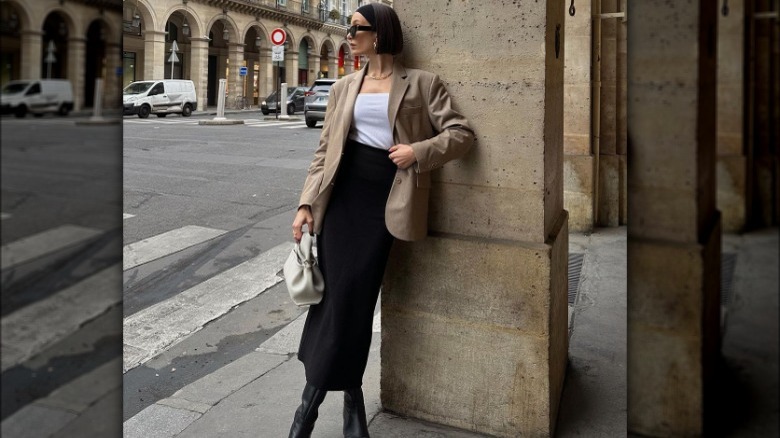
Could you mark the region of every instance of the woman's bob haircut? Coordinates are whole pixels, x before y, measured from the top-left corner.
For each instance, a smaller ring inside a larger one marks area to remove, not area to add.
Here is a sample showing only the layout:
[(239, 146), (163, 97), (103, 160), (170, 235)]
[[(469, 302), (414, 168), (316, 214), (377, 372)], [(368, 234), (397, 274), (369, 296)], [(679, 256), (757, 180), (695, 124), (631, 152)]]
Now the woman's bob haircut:
[(388, 6), (380, 3), (370, 3), (374, 10), (377, 33), (377, 38), (376, 53), (381, 54), (385, 53), (393, 55), (397, 55), (401, 53), (403, 49), (403, 34), (399, 18), (394, 10)]

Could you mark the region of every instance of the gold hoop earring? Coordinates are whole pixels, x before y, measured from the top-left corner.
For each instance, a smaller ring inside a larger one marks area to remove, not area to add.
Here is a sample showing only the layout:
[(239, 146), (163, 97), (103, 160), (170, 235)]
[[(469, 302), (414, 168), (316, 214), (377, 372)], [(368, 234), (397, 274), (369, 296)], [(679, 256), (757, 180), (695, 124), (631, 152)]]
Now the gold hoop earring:
[(378, 42), (374, 41), (373, 46), (374, 52), (377, 53), (377, 43)]

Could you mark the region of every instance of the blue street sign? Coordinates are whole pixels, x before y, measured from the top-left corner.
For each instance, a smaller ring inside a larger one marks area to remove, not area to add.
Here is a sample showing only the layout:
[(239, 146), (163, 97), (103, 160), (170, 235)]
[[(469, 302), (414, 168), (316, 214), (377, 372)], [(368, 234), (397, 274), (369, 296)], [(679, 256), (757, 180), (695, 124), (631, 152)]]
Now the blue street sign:
[(248, 71), (248, 70), (246, 66), (241, 66), (239, 69), (239, 75), (242, 76), (246, 76)]
[(117, 76), (121, 76), (123, 75), (123, 71), (122, 67), (117, 67), (116, 70), (116, 74)]

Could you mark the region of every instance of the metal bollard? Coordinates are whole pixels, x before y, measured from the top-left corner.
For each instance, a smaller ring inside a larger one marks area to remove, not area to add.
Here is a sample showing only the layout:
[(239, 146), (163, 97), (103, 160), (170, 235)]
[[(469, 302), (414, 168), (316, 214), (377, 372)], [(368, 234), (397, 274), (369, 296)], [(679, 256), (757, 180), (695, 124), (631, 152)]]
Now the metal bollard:
[(277, 107), (277, 112), (279, 112), (281, 119), (289, 119), (289, 115), (287, 113), (287, 103), (286, 105), (287, 97), (287, 91), (288, 83), (281, 83), (281, 89), (280, 96), (278, 96), (279, 102), (279, 107)]
[(93, 110), (93, 114), (90, 120), (102, 120), (102, 100), (103, 82), (103, 78), (97, 78), (95, 81)]
[(214, 120), (225, 120), (225, 92), (227, 79), (221, 79), (219, 80), (218, 101), (217, 110), (217, 114)]

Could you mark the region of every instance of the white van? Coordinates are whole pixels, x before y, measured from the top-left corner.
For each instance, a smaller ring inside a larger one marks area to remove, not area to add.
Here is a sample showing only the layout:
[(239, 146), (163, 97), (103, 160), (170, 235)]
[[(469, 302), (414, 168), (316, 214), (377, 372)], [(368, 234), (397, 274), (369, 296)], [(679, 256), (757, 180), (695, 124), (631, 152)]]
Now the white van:
[(28, 112), (36, 116), (41, 116), (46, 113), (54, 113), (65, 116), (74, 108), (72, 85), (68, 80), (60, 79), (41, 79), (39, 80), (16, 80), (8, 82), (3, 88), (0, 97), (0, 110), (3, 114), (12, 113), (21, 118), (26, 116)]
[(193, 80), (156, 80), (154, 81), (139, 81), (131, 83), (123, 89), (123, 115), (130, 115), (136, 114), (141, 118), (146, 118), (153, 113), (162, 118), (171, 113), (179, 113), (187, 118), (193, 111), (197, 110), (197, 100)]

